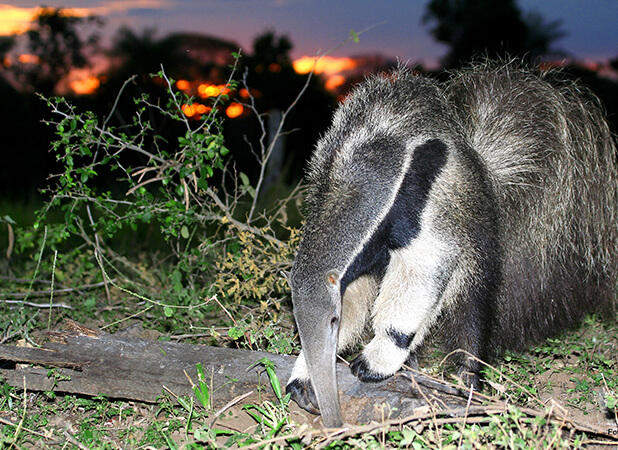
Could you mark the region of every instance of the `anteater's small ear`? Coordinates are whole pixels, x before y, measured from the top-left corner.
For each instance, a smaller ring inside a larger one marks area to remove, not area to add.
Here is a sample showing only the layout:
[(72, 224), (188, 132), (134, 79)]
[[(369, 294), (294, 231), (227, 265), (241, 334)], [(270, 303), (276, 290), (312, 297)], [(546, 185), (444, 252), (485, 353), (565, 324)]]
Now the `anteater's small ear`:
[(282, 269), (281, 273), (286, 280), (290, 289), (292, 288), (291, 277), (291, 272), (289, 271), (283, 271)]

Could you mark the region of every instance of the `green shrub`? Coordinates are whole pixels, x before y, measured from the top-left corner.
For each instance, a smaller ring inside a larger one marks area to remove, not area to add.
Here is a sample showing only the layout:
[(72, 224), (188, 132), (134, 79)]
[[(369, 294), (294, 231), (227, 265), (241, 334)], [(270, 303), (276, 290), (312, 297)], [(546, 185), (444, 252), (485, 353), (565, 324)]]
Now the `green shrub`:
[[(192, 98), (175, 88), (175, 82), (162, 71), (153, 75), (165, 88), (166, 99), (151, 99), (147, 93), (135, 99), (130, 125), (112, 125), (112, 118), (129, 81), (125, 83), (106, 119), (89, 112), (81, 112), (61, 96), (47, 100), (54, 117), (47, 123), (56, 128), (57, 140), (50, 146), (63, 170), (52, 178), (54, 183), (45, 193), (49, 200), (37, 213), (33, 229), (19, 230), (16, 251), (34, 254), (36, 249), (58, 251), (56, 265), (52, 269), (43, 257), (44, 270), (52, 272), (60, 281), (69, 267), (71, 275), (90, 282), (105, 282), (145, 304), (143, 311), (153, 308), (162, 312), (156, 323), (163, 331), (195, 328), (223, 323), (236, 328), (260, 314), (260, 329), (234, 336), (213, 331), (213, 337), (239, 339), (239, 344), (291, 352), (293, 336), (288, 327), (283, 344), (272, 333), (280, 324), (283, 311), (281, 303), (288, 293), (284, 273), (288, 268), (299, 239), (299, 231), (286, 223), (287, 208), (296, 206), (294, 195), (282, 201), (265, 199), (260, 190), (272, 145), (261, 140), (257, 163), (262, 169), (256, 185), (252, 187), (247, 176), (228, 169), (228, 150), (225, 146), (220, 111), (238, 85), (234, 78), (236, 66), (232, 66), (226, 92), (212, 99), (210, 112), (196, 120), (185, 115), (182, 110), (192, 103)], [(153, 249), (135, 242), (164, 243), (155, 256)], [(170, 122), (165, 139), (154, 124)], [(254, 110), (256, 120), (266, 120)], [(171, 139), (169, 129), (173, 129), (175, 138)], [(267, 335), (260, 335), (262, 326)]]

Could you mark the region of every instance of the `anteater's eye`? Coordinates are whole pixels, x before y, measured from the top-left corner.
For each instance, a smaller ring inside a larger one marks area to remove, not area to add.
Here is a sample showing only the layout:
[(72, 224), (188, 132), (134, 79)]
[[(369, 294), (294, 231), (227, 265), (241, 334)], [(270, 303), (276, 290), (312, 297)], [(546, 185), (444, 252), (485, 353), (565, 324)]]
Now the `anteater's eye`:
[(326, 275), (326, 280), (328, 284), (332, 286), (336, 286), (338, 283), (339, 279), (338, 274), (334, 271), (329, 271)]
[(331, 327), (337, 326), (339, 321), (339, 317), (335, 316), (333, 316), (330, 321)]

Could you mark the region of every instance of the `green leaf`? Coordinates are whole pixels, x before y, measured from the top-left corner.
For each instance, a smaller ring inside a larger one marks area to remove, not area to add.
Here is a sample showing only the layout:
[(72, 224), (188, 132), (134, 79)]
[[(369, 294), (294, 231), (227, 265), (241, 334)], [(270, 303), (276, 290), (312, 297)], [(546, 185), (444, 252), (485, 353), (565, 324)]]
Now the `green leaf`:
[(228, 331), (228, 336), (234, 340), (236, 340), (243, 336), (245, 331), (244, 327), (240, 324), (230, 328)]
[(245, 186), (250, 186), (249, 178), (248, 177), (245, 173), (241, 172), (240, 171), (239, 176), (241, 179), (242, 184)]
[(265, 357), (257, 361), (257, 364), (261, 364), (264, 365), (272, 387), (277, 399), (282, 403), (283, 399), (280, 382), (276, 374), (275, 367), (274, 363)]
[(613, 410), (617, 405), (617, 399), (613, 395), (608, 393), (606, 396), (606, 404), (608, 409)]
[(178, 397), (178, 403), (189, 412), (191, 412), (193, 409), (193, 400), (191, 397), (188, 403), (185, 398), (181, 397)]
[(190, 235), (188, 227), (185, 225), (184, 224), (181, 228), (181, 235), (184, 239), (188, 239)]
[(174, 309), (168, 306), (165, 306), (164, 309), (164, 315), (169, 318), (170, 317), (172, 317), (174, 313)]
[(198, 179), (198, 180), (197, 184), (200, 189), (204, 189), (204, 190), (208, 189), (208, 182), (202, 178)]
[(209, 389), (206, 383), (207, 378), (206, 377), (203, 365), (200, 363), (196, 363), (196, 369), (198, 376), (198, 384), (193, 387), (193, 391), (197, 399), (199, 400), (203, 407), (208, 409), (210, 407), (209, 398)]
[(352, 28), (350, 31), (350, 35), (354, 43), (359, 43), (360, 40), (358, 35)]

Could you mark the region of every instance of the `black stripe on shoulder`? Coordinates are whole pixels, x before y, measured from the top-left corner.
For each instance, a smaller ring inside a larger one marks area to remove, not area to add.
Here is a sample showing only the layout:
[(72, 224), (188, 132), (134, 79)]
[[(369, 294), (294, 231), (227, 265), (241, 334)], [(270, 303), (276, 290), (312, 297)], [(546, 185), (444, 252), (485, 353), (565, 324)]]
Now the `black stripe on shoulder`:
[(384, 224), (388, 229), (388, 245), (391, 250), (407, 246), (420, 232), (420, 217), (426, 205), (429, 194), (435, 180), (446, 163), (448, 151), (445, 143), (437, 139), (432, 139), (417, 147), (414, 151), (411, 163), (403, 181), (391, 210), (385, 220)]
[[(403, 180), (391, 209), (374, 234), (369, 240), (348, 269), (342, 280), (341, 287), (342, 296), (349, 284), (360, 276), (365, 274), (374, 276), (378, 279), (382, 278), (390, 261), (390, 250), (401, 248), (409, 244), (418, 234), (420, 230), (420, 217), (426, 205), (430, 190), (435, 180), (446, 163), (448, 151), (446, 144), (440, 140), (434, 139), (428, 141), (414, 149), (411, 164)], [(381, 186), (375, 186), (376, 190)]]

